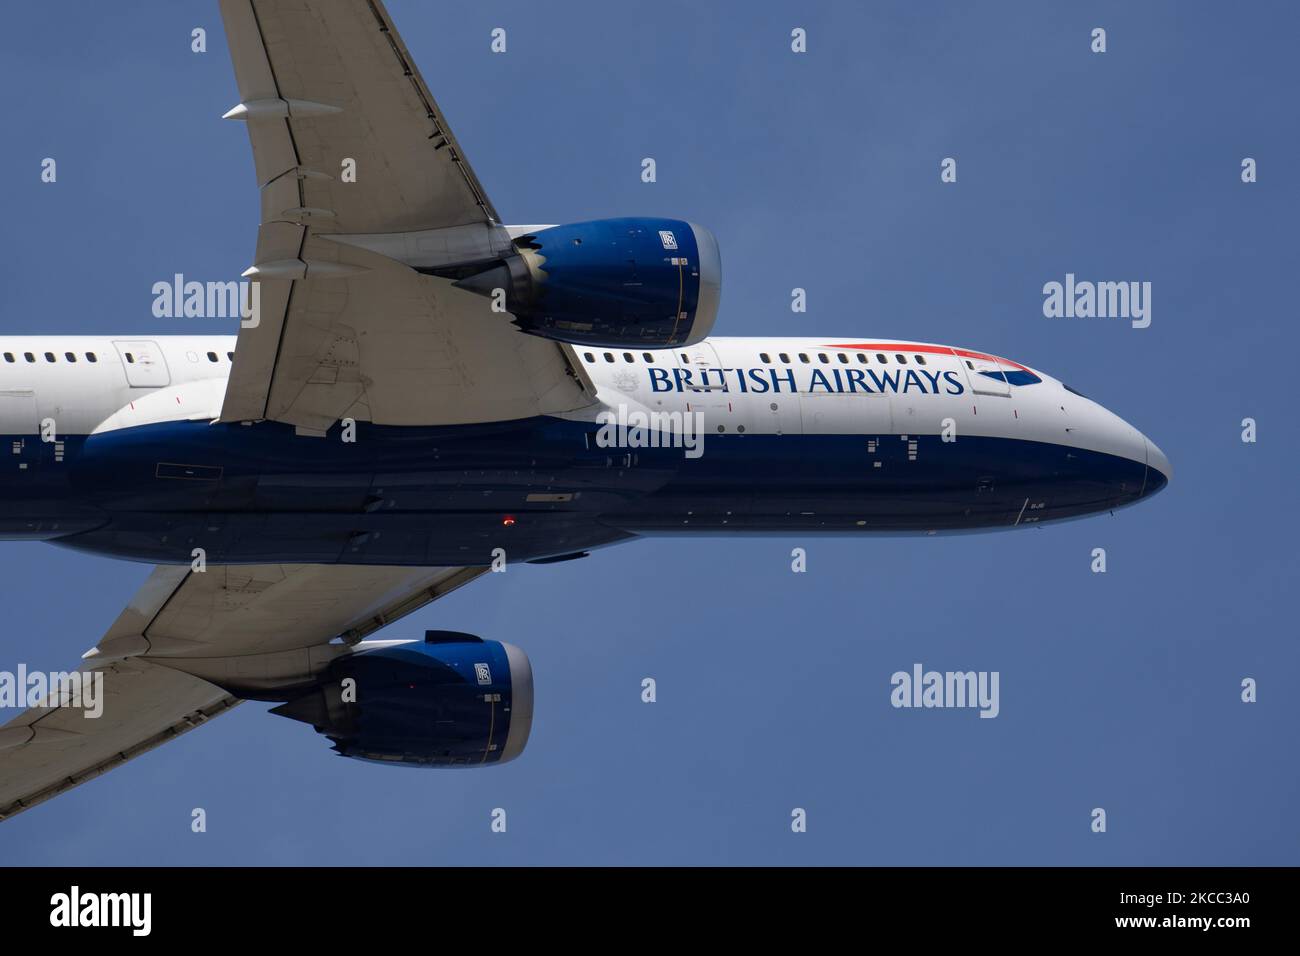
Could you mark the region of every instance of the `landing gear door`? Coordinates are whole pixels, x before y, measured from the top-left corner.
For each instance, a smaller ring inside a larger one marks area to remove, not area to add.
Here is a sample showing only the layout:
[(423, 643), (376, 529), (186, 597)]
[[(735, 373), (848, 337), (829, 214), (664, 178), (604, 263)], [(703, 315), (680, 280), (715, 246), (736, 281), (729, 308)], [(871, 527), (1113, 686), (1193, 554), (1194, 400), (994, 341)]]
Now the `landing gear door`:
[(170, 384), (170, 377), (166, 361), (157, 343), (151, 340), (115, 340), (113, 343), (122, 362), (128, 384), (133, 387), (161, 387)]

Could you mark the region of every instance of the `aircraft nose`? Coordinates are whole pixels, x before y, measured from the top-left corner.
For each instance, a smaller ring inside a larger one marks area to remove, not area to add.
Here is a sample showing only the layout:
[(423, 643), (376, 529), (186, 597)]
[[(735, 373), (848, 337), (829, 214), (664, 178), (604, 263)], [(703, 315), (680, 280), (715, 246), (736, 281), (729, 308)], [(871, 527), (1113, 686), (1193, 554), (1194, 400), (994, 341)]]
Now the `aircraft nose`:
[(1160, 448), (1149, 439), (1144, 436), (1144, 440), (1146, 448), (1147, 478), (1144, 496), (1149, 496), (1163, 489), (1168, 483), (1172, 476), (1172, 468), (1167, 458)]

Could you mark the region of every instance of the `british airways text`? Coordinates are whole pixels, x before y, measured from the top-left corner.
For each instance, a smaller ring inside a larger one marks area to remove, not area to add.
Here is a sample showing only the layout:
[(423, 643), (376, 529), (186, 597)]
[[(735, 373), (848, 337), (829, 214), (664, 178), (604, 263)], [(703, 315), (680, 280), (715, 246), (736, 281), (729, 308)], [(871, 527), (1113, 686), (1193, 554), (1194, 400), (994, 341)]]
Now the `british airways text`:
[(951, 370), (935, 372), (924, 369), (909, 369), (811, 368), (807, 376), (796, 377), (796, 369), (699, 367), (691, 369), (648, 368), (652, 392), (669, 392), (737, 391), (741, 393), (900, 393), (962, 395), (965, 390), (958, 373)]

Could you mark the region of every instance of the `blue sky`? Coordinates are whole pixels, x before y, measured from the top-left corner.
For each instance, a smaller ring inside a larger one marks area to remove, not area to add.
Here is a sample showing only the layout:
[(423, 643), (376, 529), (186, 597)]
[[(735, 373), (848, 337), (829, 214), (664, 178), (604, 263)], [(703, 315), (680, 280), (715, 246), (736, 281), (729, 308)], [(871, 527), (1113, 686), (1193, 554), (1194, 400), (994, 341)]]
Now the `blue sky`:
[[(1297, 12), (1290, 3), (1119, 3), (424, 3), (390, 0), (390, 12), (498, 210), (509, 222), (560, 222), (636, 214), (678, 216), (709, 225), (721, 242), (725, 285), (716, 334), (908, 337), (997, 352), (1060, 377), (1127, 419), (1164, 448), (1176, 474), (1160, 497), (1116, 515), (1014, 533), (930, 539), (655, 539), (614, 547), (583, 561), (493, 574), (389, 630), (385, 636), (417, 636), (426, 626), (468, 631), (522, 645), (535, 664), (538, 716), (523, 758), (483, 772), (423, 772), (341, 760), (306, 726), (266, 715), (256, 702), (0, 827), (0, 860), (12, 864), (492, 864), (496, 863), (1299, 864), (1295, 630), (1295, 277)], [(178, 320), (162, 329), (150, 313), (152, 283), (175, 274), (232, 279), (252, 260), (258, 204), (245, 129), (218, 117), (238, 100), (215, 3), (53, 4), (16, 6), (0, 39), (0, 75), (10, 93), (0, 165), (0, 332), (231, 332), (216, 320)], [(97, 641), (150, 568), (33, 544), (0, 544), (1, 660), (62, 669)], [(1001, 714), (892, 709), (889, 675), (912, 666), (1001, 672)], [(1041, 286), (1065, 277), (1152, 282), (1153, 324), (1043, 318)], [(43, 157), (58, 159), (58, 184), (38, 182)], [(192, 27), (208, 28), (209, 52), (189, 52)], [(942, 158), (957, 158), (958, 183), (939, 183)], [(808, 573), (790, 573), (793, 546), (808, 549)], [(808, 54), (789, 51), (794, 26), (808, 29)], [(807, 288), (808, 313), (790, 312), (791, 288)], [(1259, 703), (1240, 702), (1243, 677), (1259, 681)], [(1241, 183), (1241, 158), (1258, 160), (1259, 182)], [(1259, 443), (1240, 442), (1245, 416), (1259, 420)], [(208, 833), (190, 833), (191, 808), (207, 810)], [(489, 32), (507, 29), (508, 53), (490, 53)], [(791, 808), (807, 809), (808, 833), (791, 833)], [(1106, 28), (1108, 52), (1090, 53), (1090, 30)], [(490, 833), (492, 808), (508, 810), (508, 832)], [(1107, 809), (1108, 832), (1090, 832), (1091, 808)], [(642, 157), (657, 159), (658, 182), (640, 182)], [(1094, 547), (1108, 551), (1107, 574), (1089, 572)], [(658, 703), (640, 702), (644, 676), (658, 681)]]

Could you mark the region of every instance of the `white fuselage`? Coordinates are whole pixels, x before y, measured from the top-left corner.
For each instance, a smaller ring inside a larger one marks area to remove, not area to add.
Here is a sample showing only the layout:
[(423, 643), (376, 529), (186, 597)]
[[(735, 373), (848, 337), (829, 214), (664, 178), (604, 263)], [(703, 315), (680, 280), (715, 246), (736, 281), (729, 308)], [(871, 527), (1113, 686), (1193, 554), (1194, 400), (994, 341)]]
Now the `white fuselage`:
[(1121, 508), (1161, 490), (1170, 467), (1158, 448), (1122, 419), (1039, 371), (985, 353), (924, 343), (834, 338), (715, 338), (674, 350), (564, 348), (589, 400), (568, 412), (491, 422), (392, 424), (346, 419), (323, 431), (270, 421), (221, 420), (236, 342), (235, 336), (14, 336), (0, 338), (0, 538), (41, 539), (100, 553), (156, 562), (188, 561), (197, 546), (215, 563), (334, 562), (428, 566), (486, 562), (503, 537), (527, 560), (566, 555), (633, 535), (669, 533), (928, 533), (990, 530), (1069, 519)]
[[(1042, 382), (1021, 386), (980, 374), (1025, 368), (966, 350), (889, 339), (815, 338), (712, 338), (688, 348), (646, 350), (577, 348), (572, 351), (596, 387), (601, 405), (653, 412), (702, 413), (710, 433), (787, 434), (936, 435), (948, 427), (957, 436), (988, 436), (1058, 444), (1148, 461), (1168, 474), (1168, 462), (1132, 425), (1043, 372), (1031, 370)], [(236, 336), (169, 335), (152, 337), (0, 336), (0, 435), (37, 434), (40, 421), (52, 421), (58, 435), (86, 435), (100, 428), (217, 416), (235, 350)], [(131, 405), (162, 391), (171, 401), (134, 416)], [(591, 408), (571, 417), (592, 417)]]

